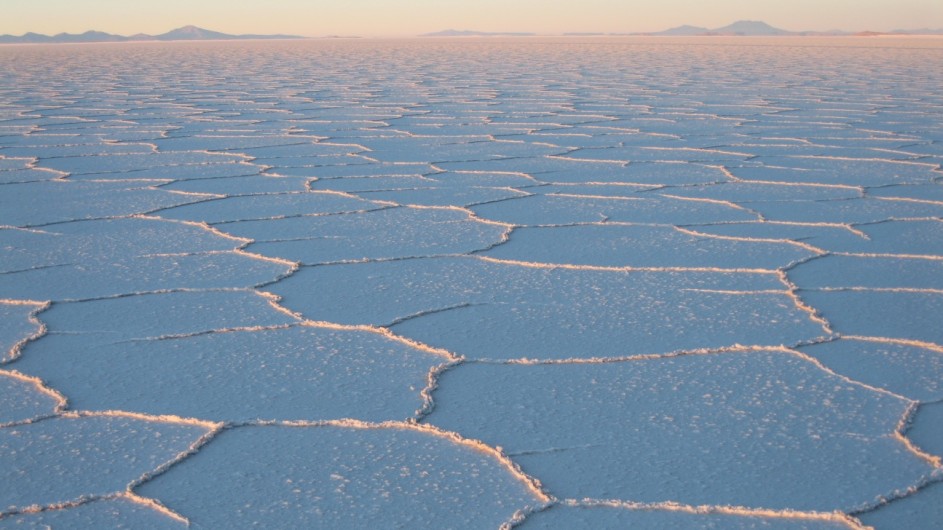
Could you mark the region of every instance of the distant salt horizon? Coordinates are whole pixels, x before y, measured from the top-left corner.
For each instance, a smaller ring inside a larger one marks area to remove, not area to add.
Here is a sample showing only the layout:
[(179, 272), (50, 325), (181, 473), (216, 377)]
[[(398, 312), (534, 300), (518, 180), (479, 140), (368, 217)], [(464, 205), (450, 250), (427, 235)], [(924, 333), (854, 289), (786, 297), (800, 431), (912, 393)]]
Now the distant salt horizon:
[(354, 0), (333, 3), (326, 0), (245, 0), (235, 4), (221, 0), (172, 0), (126, 3), (109, 0), (39, 0), (7, 0), (0, 18), (0, 34), (21, 35), (27, 32), (49, 35), (64, 33), (80, 34), (89, 29), (120, 35), (154, 34), (188, 24), (233, 34), (290, 34), (314, 38), (331, 35), (358, 36), (369, 38), (412, 37), (449, 28), (490, 33), (531, 33), (542, 36), (570, 34), (648, 34), (689, 25), (696, 28), (717, 29), (738, 20), (766, 21), (773, 26), (801, 32), (875, 32), (914, 31), (918, 28), (943, 28), (943, 4), (937, 0), (859, 0), (850, 4), (847, 0), (794, 0), (790, 2), (744, 2), (740, 0), (660, 0), (656, 2), (613, 2), (609, 0), (540, 0), (478, 0), (474, 2), (453, 2)]
[[(603, 36), (795, 36), (924, 36), (943, 35), (943, 28), (899, 29), (887, 31), (851, 31), (838, 29), (822, 31), (804, 30), (796, 31), (779, 28), (762, 21), (740, 20), (727, 25), (714, 28), (686, 24), (659, 31), (645, 32), (606, 32), (582, 31), (547, 33), (523, 31), (488, 31), (469, 29), (449, 29), (407, 36), (412, 37), (535, 37), (576, 36), (580, 37)], [(27, 32), (21, 35), (0, 34), (0, 44), (37, 44), (160, 41), (181, 41), (307, 39), (352, 39), (365, 38), (360, 35), (335, 33), (317, 36), (306, 36), (283, 33), (269, 34), (258, 33), (232, 34), (206, 29), (191, 24), (156, 35), (141, 33), (126, 36), (94, 30), (77, 33), (62, 32), (54, 35), (49, 35), (33, 32)]]

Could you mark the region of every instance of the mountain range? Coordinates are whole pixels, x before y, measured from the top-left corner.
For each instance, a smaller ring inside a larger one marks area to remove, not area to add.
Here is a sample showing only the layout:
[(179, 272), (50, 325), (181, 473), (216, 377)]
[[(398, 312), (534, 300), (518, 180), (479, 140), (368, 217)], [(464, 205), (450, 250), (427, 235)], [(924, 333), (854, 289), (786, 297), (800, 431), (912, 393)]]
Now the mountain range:
[(755, 21), (741, 20), (723, 27), (712, 29), (697, 26), (685, 25), (654, 33), (648, 33), (644, 35), (665, 36), (866, 36), (889, 35), (920, 35), (943, 34), (943, 29), (897, 30), (886, 32), (865, 31), (861, 32), (851, 32), (839, 30), (821, 31), (790, 31), (774, 27), (762, 21)]
[[(725, 26), (713, 29), (699, 26), (685, 25), (657, 32), (641, 33), (627, 33), (611, 34), (591, 32), (569, 33), (563, 33), (567, 36), (635, 35), (640, 36), (867, 36), (890, 35), (943, 35), (943, 29), (894, 30), (887, 32), (876, 32), (872, 31), (852, 32), (839, 30), (821, 31), (790, 31), (774, 27), (762, 21), (741, 20)], [(454, 37), (477, 36), (531, 36), (535, 33), (507, 32), (491, 32), (449, 29), (442, 31), (420, 35), (422, 37)]]
[(175, 29), (165, 33), (157, 35), (138, 34), (130, 36), (117, 35), (98, 31), (89, 31), (79, 34), (62, 33), (52, 36), (29, 32), (21, 36), (7, 35), (0, 35), (0, 44), (17, 43), (85, 43), (108, 42), (151, 41), (223, 40), (270, 39), (299, 39), (304, 37), (292, 35), (234, 35), (217, 32), (190, 25)]
[(742, 36), (777, 36), (794, 35), (798, 33), (773, 27), (764, 22), (758, 21), (744, 21), (735, 22), (729, 25), (720, 28), (712, 29), (697, 26), (685, 25), (650, 34), (652, 35), (671, 36), (727, 35)]
[[(234, 35), (213, 31), (191, 25), (175, 29), (159, 35), (138, 34), (125, 36), (98, 31), (89, 31), (79, 34), (61, 33), (52, 36), (29, 32), (21, 36), (7, 35), (0, 35), (0, 44), (35, 43), (85, 43), (108, 42), (155, 41), (239, 40), (258, 39), (303, 39), (303, 36), (278, 34), (270, 35), (250, 34)], [(774, 27), (764, 22), (741, 20), (723, 27), (713, 29), (690, 25), (684, 25), (657, 32), (641, 33), (622, 33), (618, 35), (673, 36), (867, 36), (890, 35), (943, 35), (943, 29), (894, 30), (887, 32), (875, 32), (871, 31), (851, 32), (838, 30), (826, 31), (789, 31)], [(437, 32), (422, 34), (421, 37), (487, 37), (498, 36), (511, 37), (534, 36), (538, 34), (527, 32), (493, 32), (449, 29)], [(583, 36), (608, 35), (604, 33), (583, 32), (585, 33), (564, 33), (569, 36)], [(348, 37), (332, 36), (329, 38), (354, 38)]]

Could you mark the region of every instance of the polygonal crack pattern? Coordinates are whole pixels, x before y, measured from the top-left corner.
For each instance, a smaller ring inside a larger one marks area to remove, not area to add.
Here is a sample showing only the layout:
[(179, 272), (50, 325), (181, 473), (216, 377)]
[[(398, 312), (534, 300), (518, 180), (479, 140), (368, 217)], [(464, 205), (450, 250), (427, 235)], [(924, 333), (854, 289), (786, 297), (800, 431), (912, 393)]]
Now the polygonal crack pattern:
[(507, 528), (651, 527), (680, 528), (941, 528), (943, 311), (943, 45), (933, 40), (802, 41), (803, 45), (718, 46), (712, 41), (609, 40), (589, 43), (570, 39), (427, 41), (325, 41), (0, 48), (0, 249), (0, 526), (195, 528), (377, 526)]

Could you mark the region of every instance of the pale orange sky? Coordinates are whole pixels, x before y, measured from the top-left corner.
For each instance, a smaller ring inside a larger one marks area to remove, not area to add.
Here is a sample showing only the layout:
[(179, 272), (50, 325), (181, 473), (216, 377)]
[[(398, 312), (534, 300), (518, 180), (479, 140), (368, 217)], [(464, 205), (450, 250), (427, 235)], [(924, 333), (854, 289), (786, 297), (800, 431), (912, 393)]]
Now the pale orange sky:
[(760, 20), (788, 30), (825, 30), (830, 29), (887, 31), (894, 29), (943, 28), (943, 1), (939, 0), (673, 0), (583, 0), (577, 1), (543, 0), (135, 0), (1, 0), (0, 34), (79, 32), (92, 29), (122, 34), (158, 33), (189, 24), (230, 33), (288, 33), (310, 36), (349, 34), (365, 36), (408, 36), (450, 28), (489, 31), (523, 31), (541, 33), (655, 31), (684, 24), (715, 28), (741, 19)]

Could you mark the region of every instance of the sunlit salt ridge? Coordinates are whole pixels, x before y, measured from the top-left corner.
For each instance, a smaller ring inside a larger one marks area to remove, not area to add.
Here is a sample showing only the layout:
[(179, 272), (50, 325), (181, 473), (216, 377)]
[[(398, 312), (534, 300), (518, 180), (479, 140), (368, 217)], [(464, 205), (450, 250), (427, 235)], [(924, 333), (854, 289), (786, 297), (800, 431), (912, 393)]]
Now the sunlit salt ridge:
[(353, 526), (588, 528), (623, 526), (678, 528), (932, 528), (942, 525), (943, 391), (943, 192), (942, 47), (932, 40), (863, 40), (851, 47), (818, 40), (796, 48), (771, 41), (749, 46), (537, 39), (528, 41), (247, 43), (3, 48), (0, 56), (9, 80), (0, 93), (0, 526), (199, 528)]

